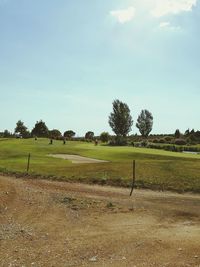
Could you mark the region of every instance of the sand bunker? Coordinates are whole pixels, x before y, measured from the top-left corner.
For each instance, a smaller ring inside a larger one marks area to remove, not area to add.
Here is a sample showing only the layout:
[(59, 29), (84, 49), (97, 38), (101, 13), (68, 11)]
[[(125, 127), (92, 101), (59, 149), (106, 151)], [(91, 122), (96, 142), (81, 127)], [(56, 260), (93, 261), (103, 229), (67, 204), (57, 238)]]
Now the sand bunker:
[(78, 163), (104, 163), (109, 161), (95, 159), (91, 158), (84, 157), (76, 155), (62, 154), (50, 154), (49, 156), (53, 157), (58, 158), (69, 160), (73, 163), (77, 164)]

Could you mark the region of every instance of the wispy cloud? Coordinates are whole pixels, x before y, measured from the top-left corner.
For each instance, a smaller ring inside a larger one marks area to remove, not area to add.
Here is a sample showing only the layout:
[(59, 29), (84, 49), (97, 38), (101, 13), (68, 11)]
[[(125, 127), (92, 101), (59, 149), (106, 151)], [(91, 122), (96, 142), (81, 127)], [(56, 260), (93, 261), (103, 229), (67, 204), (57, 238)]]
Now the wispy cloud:
[(126, 9), (114, 10), (110, 11), (110, 15), (114, 17), (118, 20), (118, 22), (123, 24), (124, 23), (131, 21), (135, 16), (135, 8), (131, 6)]
[(165, 30), (177, 31), (181, 31), (182, 30), (180, 26), (174, 26), (170, 24), (172, 23), (168, 22), (162, 22), (159, 24), (159, 28)]
[(159, 25), (160, 28), (165, 28), (170, 26), (170, 22), (161, 22)]
[(155, 0), (155, 6), (151, 12), (154, 17), (161, 17), (167, 15), (174, 14), (178, 14), (182, 12), (186, 12), (191, 11), (196, 4), (197, 4), (197, 0)]

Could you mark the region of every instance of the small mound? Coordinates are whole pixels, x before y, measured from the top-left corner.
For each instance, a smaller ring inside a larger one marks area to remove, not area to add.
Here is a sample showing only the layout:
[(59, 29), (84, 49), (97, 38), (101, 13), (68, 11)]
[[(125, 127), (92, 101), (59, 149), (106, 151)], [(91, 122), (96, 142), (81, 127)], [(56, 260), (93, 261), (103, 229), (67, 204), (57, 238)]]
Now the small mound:
[(58, 158), (69, 160), (73, 163), (77, 164), (82, 163), (104, 163), (109, 161), (95, 159), (91, 158), (84, 157), (76, 155), (62, 154), (50, 154), (49, 156), (53, 157)]

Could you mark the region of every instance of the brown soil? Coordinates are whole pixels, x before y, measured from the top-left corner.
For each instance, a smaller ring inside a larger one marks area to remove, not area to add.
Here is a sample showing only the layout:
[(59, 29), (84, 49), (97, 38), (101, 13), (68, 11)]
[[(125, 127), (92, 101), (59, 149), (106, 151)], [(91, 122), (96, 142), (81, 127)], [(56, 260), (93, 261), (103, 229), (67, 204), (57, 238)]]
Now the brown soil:
[(78, 155), (64, 154), (50, 154), (49, 156), (56, 158), (59, 158), (71, 161), (71, 162), (76, 164), (85, 163), (104, 163), (109, 161), (95, 159), (93, 158), (83, 157)]
[(40, 180), (16, 179), (8, 177), (0, 177), (0, 266), (31, 267), (50, 266), (82, 266), (143, 267), (185, 267), (189, 266), (200, 267), (200, 196), (189, 194), (181, 195), (165, 192), (156, 192), (140, 190), (134, 191), (133, 196), (129, 198), (129, 190), (110, 187), (93, 186)]

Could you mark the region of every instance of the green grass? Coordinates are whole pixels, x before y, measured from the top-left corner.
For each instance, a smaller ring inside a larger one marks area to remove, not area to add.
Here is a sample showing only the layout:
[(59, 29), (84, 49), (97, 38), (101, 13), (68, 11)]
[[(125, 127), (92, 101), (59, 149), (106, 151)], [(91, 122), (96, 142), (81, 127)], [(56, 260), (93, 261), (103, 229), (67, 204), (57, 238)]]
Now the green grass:
[[(196, 155), (180, 153), (151, 149), (128, 147), (112, 147), (101, 145), (95, 147), (93, 143), (73, 142), (68, 142), (64, 146), (61, 141), (54, 141), (53, 145), (49, 145), (48, 139), (39, 139), (36, 141), (33, 139), (7, 139), (1, 140), (0, 145), (0, 172), (21, 174), (26, 173), (27, 157), (31, 152), (30, 172), (30, 176), (36, 177), (37, 176), (70, 181), (79, 181), (91, 183), (107, 184), (123, 186), (130, 186), (132, 174), (132, 159), (136, 160), (136, 187), (156, 189), (173, 190), (182, 192), (187, 191), (200, 192), (200, 155)], [(48, 154), (58, 153), (75, 154), (109, 161), (108, 163), (86, 164), (72, 164), (70, 161), (49, 157)]]

